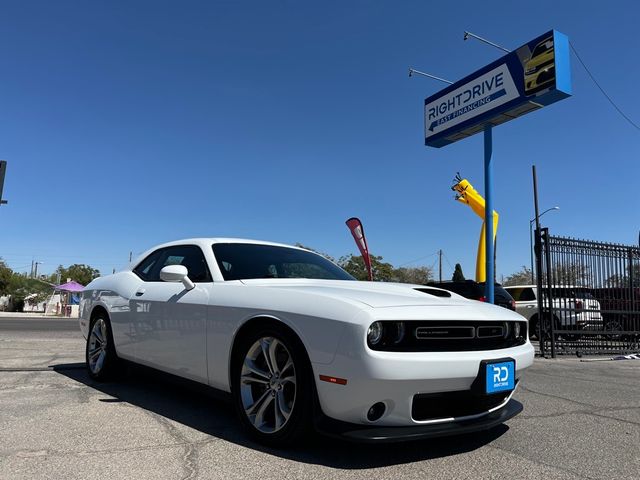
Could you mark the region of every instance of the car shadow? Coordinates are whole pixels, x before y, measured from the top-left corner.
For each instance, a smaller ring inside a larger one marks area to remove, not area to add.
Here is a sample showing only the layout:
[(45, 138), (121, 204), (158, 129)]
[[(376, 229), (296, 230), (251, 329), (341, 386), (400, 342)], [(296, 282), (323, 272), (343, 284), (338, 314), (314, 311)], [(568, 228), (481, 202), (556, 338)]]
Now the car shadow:
[(83, 363), (52, 365), (53, 371), (75, 381), (86, 385), (111, 397), (99, 400), (107, 403), (126, 402), (214, 437), (279, 457), (300, 462), (344, 469), (365, 469), (392, 466), (459, 454), (475, 450), (497, 439), (509, 430), (508, 425), (501, 425), (489, 431), (459, 436), (390, 444), (356, 444), (319, 435), (313, 435), (304, 443), (283, 449), (268, 448), (250, 440), (242, 430), (229, 397), (202, 385), (151, 369), (135, 365), (127, 365), (119, 379), (113, 382), (97, 382), (89, 377)]

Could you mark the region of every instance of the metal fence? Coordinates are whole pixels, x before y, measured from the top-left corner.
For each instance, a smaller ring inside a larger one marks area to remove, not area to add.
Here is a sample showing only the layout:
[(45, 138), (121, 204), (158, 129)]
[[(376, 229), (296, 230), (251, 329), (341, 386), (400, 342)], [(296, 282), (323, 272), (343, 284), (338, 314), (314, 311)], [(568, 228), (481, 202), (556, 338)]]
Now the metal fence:
[(578, 354), (615, 354), (634, 353), (640, 351), (640, 248), (635, 246), (580, 240), (571, 238), (551, 236), (545, 227), (536, 233), (537, 276), (538, 306), (538, 311), (543, 312), (537, 325), (540, 351), (541, 355)]

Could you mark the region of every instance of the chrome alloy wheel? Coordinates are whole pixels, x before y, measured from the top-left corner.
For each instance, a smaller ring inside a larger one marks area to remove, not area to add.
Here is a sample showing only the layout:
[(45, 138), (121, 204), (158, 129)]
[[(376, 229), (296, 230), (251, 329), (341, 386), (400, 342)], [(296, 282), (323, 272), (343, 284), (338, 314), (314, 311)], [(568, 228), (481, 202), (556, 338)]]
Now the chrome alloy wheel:
[(90, 335), (89, 340), (87, 357), (90, 369), (93, 374), (99, 374), (103, 368), (105, 359), (107, 355), (108, 338), (107, 331), (107, 327), (104, 319), (98, 318), (94, 323)]
[(287, 423), (293, 410), (296, 398), (296, 372), (292, 357), (285, 344), (273, 337), (263, 337), (258, 340), (249, 348), (242, 365), (240, 383), (240, 393), (245, 414), (250, 423), (259, 431), (267, 434), (274, 433), (282, 429)]

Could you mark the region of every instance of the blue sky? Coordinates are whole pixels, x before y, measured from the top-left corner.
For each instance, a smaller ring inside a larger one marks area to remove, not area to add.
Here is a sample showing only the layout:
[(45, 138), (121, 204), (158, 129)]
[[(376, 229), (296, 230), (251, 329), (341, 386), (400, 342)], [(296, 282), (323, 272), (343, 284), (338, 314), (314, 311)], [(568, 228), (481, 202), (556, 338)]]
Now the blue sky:
[[(406, 75), (409, 66), (455, 80), (500, 57), (500, 51), (476, 41), (461, 40), (465, 29), (513, 49), (554, 27), (567, 35), (602, 86), (636, 122), (640, 122), (640, 98), (635, 91), (639, 72), (638, 2), (561, 2), (528, 12), (517, 2), (375, 2), (371, 1), (141, 2), (4, 2), (0, 7), (0, 158), (8, 161), (4, 195), (10, 204), (0, 207), (0, 256), (16, 269), (29, 271), (32, 259), (43, 262), (39, 271), (50, 272), (59, 264), (88, 263), (106, 273), (127, 263), (129, 252), (139, 253), (157, 243), (191, 236), (235, 236), (309, 245), (337, 257), (358, 251), (344, 223), (351, 215), (362, 218), (371, 250), (393, 264), (432, 265), (440, 248), (445, 252), (444, 275), (450, 277), (453, 263), (460, 262), (468, 278), (473, 276), (480, 222), (467, 207), (455, 202), (450, 186), (457, 171), (483, 192), (482, 135), (437, 150), (423, 145), (423, 100), (445, 84)], [(555, 234), (633, 244), (638, 238), (640, 133), (616, 114), (572, 56), (573, 97), (494, 129), (495, 207), (500, 215), (497, 273), (504, 276), (529, 263), (529, 220), (533, 215), (531, 164), (538, 166), (541, 208), (561, 206), (542, 219)]]

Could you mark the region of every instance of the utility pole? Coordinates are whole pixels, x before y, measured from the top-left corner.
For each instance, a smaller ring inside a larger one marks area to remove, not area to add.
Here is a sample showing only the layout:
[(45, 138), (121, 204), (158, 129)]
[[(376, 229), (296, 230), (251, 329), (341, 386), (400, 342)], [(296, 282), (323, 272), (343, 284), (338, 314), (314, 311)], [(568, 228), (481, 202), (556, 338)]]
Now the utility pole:
[(2, 199), (2, 195), (4, 183), (7, 162), (3, 160), (0, 160), (0, 205), (7, 204), (7, 201)]
[(132, 251), (130, 251), (129, 256), (129, 263), (131, 263), (132, 259)]
[(440, 249), (439, 252), (439, 282), (442, 282), (442, 249)]

